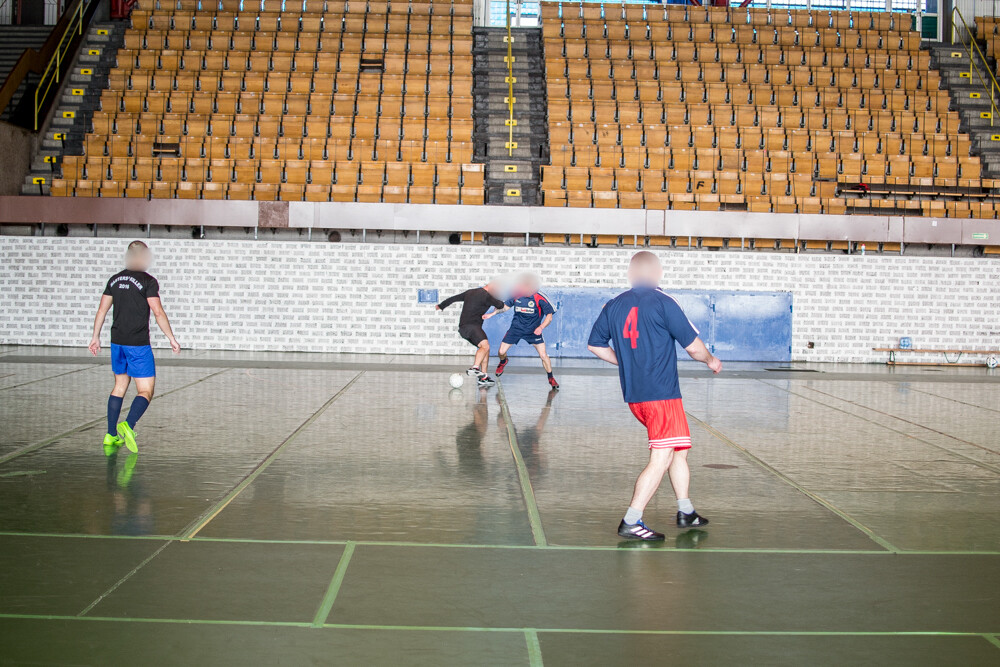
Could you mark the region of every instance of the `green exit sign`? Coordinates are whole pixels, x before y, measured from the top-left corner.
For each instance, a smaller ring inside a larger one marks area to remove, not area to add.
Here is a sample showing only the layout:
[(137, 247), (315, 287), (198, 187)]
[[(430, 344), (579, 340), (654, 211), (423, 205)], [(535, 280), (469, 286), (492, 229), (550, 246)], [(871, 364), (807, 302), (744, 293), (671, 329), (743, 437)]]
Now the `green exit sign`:
[(988, 233), (984, 233), (980, 232), (982, 233), (973, 233), (971, 237), (975, 240), (987, 240), (989, 239), (989, 235)]

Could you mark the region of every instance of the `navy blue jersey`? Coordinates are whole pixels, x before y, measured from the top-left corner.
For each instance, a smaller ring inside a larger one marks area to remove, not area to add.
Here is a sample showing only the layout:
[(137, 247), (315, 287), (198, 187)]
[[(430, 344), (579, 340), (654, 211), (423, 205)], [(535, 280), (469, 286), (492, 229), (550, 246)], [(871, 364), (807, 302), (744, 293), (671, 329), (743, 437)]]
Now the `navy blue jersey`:
[(613, 347), (617, 356), (622, 390), (626, 402), (633, 403), (681, 398), (677, 373), (676, 342), (683, 347), (689, 346), (698, 336), (698, 332), (675, 300), (657, 288), (635, 287), (607, 302), (593, 326), (588, 344), (595, 347)]
[(541, 323), (545, 316), (556, 313), (547, 296), (540, 292), (536, 293), (515, 298), (508, 299), (504, 304), (509, 308), (513, 308), (514, 314), (509, 331), (527, 333), (533, 332)]

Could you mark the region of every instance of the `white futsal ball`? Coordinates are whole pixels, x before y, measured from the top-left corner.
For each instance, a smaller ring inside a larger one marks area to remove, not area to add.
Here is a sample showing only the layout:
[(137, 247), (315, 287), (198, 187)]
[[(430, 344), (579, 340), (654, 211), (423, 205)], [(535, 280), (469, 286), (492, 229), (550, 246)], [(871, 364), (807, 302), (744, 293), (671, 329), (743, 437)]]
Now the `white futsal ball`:
[(999, 362), (996, 356), (991, 355), (986, 358), (986, 364), (988, 368), (993, 369), (997, 368)]
[(464, 381), (464, 377), (459, 373), (455, 373), (450, 376), (449, 381), (450, 385), (454, 388), (459, 388), (463, 385)]

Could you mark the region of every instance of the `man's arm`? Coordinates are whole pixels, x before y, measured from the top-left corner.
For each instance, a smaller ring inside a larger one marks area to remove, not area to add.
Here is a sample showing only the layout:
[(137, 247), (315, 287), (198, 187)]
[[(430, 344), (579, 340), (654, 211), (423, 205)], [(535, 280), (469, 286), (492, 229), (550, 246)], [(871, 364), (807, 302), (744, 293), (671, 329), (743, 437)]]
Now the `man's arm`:
[(502, 308), (496, 309), (492, 311), (487, 313), (482, 316), (483, 320), (487, 320), (492, 317), (508, 310), (509, 308), (505, 303)]
[(166, 313), (162, 306), (161, 301), (159, 297), (152, 297), (147, 299), (150, 308), (154, 316), (156, 323), (167, 338), (174, 353), (179, 353), (181, 348), (179, 343), (173, 333)]
[(602, 309), (592, 328), (588, 341), (588, 350), (599, 358), (614, 365), (619, 365), (615, 351), (610, 347), (611, 333), (607, 307)]
[(456, 302), (464, 301), (468, 291), (457, 294), (452, 296), (437, 304), (436, 309), (441, 311)]
[(618, 361), (615, 352), (613, 348), (594, 345), (588, 345), (588, 350), (599, 358), (614, 365), (618, 365)]
[(94, 323), (92, 338), (88, 347), (91, 353), (96, 356), (100, 350), (100, 335), (108, 312), (113, 304), (113, 298), (105, 293), (101, 298)]
[(691, 358), (706, 364), (714, 373), (719, 373), (722, 369), (722, 362), (716, 357), (712, 355), (700, 338), (696, 337), (694, 341), (689, 345), (685, 349)]
[(542, 331), (550, 324), (553, 318), (553, 314), (550, 313), (545, 316), (540, 324), (534, 331), (534, 335), (541, 335)]

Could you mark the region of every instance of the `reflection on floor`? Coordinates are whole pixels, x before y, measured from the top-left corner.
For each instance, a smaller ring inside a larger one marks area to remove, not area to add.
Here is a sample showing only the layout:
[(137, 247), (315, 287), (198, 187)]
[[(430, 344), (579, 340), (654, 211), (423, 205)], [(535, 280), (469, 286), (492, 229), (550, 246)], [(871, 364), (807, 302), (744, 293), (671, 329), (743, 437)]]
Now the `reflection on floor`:
[(0, 371), (0, 664), (107, 664), (197, 664), (658, 665), (667, 664), (1000, 664), (1000, 375), (983, 372), (893, 373), (873, 367), (812, 367), (814, 373), (771, 371), (747, 364), (717, 378), (686, 368), (682, 382), (694, 442), (692, 498), (711, 526), (681, 532), (671, 526), (676, 505), (665, 487), (646, 511), (647, 523), (669, 534), (665, 545), (621, 543), (614, 532), (645, 456), (644, 433), (621, 402), (616, 377), (592, 363), (574, 362), (557, 369), (563, 388), (553, 392), (531, 359), (515, 359), (498, 389), (450, 388), (447, 377), (466, 360), (208, 353), (161, 365), (156, 398), (139, 426), (140, 454), (105, 457), (100, 446), (110, 374), (105, 362), (59, 351), (4, 347)]

